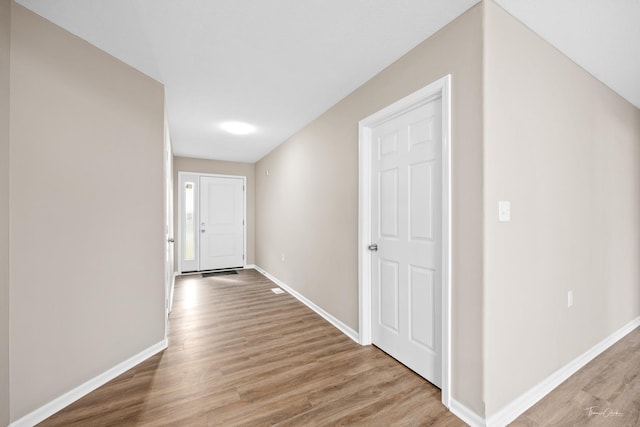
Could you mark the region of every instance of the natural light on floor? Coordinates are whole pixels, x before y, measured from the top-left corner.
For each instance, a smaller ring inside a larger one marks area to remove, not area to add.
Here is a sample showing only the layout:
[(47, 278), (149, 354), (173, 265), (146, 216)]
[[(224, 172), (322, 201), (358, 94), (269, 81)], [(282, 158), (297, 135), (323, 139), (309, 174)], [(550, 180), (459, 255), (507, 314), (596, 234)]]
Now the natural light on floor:
[[(184, 304), (185, 308), (189, 309), (194, 307), (197, 305), (198, 297), (198, 282), (194, 279), (192, 280), (188, 280), (184, 285)], [(200, 278), (199, 274), (197, 277)]]

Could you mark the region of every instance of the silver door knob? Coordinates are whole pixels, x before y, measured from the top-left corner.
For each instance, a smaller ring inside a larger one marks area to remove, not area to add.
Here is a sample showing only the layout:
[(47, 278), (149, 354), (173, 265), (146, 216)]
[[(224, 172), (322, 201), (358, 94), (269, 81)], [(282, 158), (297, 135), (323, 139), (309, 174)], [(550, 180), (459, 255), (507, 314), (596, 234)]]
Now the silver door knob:
[(370, 251), (374, 251), (374, 252), (378, 250), (378, 245), (374, 243), (375, 244), (370, 244), (368, 247), (368, 248)]

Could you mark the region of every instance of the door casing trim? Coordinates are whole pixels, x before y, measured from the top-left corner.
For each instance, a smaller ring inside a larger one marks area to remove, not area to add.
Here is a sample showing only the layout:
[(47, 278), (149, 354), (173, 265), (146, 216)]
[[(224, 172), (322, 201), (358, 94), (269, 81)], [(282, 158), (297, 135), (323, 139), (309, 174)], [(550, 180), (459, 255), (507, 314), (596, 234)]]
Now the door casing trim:
[(359, 302), (359, 336), (361, 345), (372, 345), (371, 280), (371, 253), (367, 248), (371, 241), (371, 184), (372, 129), (382, 123), (429, 102), (441, 97), (442, 119), (442, 205), (442, 317), (441, 321), (442, 329), (442, 386), (441, 390), (442, 402), (446, 407), (450, 407), (451, 359), (451, 245), (451, 75), (446, 75), (438, 80), (367, 117), (359, 122), (359, 225), (358, 236)]

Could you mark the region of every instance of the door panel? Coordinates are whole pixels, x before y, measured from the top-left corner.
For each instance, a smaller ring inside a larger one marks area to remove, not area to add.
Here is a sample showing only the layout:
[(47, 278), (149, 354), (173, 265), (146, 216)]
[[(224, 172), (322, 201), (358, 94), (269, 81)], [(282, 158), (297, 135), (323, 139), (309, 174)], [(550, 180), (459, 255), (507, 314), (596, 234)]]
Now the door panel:
[(441, 210), (441, 100), (437, 99), (384, 122), (372, 129), (372, 208), (372, 236), (379, 250), (372, 253), (372, 341), (376, 345), (436, 385), (441, 385), (441, 307), (442, 278), (441, 263)]
[(410, 330), (409, 336), (412, 341), (433, 351), (434, 349), (435, 322), (433, 310), (425, 310), (425, 306), (430, 307), (435, 304), (434, 297), (434, 271), (416, 266), (410, 266), (409, 298), (410, 304), (409, 326)]
[(431, 213), (433, 209), (433, 170), (434, 166), (432, 162), (425, 162), (409, 166), (409, 233), (410, 240), (433, 240), (433, 217)]
[(379, 218), (380, 216), (380, 235), (387, 237), (397, 237), (399, 228), (398, 223), (398, 168), (393, 169), (380, 172), (380, 180), (379, 187), (380, 194), (379, 196), (381, 200)]
[(387, 302), (380, 305), (380, 324), (397, 333), (399, 320), (399, 284), (398, 263), (386, 260), (379, 260), (380, 282), (379, 293), (380, 291), (380, 300)]
[(244, 182), (242, 178), (200, 176), (200, 225), (199, 229), (200, 243), (200, 270), (206, 270), (237, 267), (244, 266)]

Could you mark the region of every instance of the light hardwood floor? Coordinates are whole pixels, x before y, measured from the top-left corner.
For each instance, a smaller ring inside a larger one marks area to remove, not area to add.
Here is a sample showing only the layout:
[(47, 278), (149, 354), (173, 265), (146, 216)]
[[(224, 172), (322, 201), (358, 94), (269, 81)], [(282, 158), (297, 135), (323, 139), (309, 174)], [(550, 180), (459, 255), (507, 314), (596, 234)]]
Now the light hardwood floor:
[(316, 425), (368, 425), (373, 426), (410, 425), (465, 426), (442, 405), (438, 389), (376, 348), (359, 346), (288, 294), (276, 295), (269, 290), (277, 286), (253, 270), (245, 270), (236, 275), (202, 278), (193, 275), (176, 281), (174, 305), (169, 324), (169, 348), (130, 370), (41, 423), (46, 426), (174, 425), (178, 426), (235, 425), (274, 425), (287, 426)]
[[(269, 290), (277, 286), (252, 269), (236, 275), (204, 278), (193, 276), (179, 279), (176, 284), (174, 308), (169, 325), (169, 348), (130, 370), (41, 423), (45, 426), (202, 426), (273, 425), (288, 426), (355, 425), (378, 426), (465, 426), (441, 404), (439, 390), (376, 348), (359, 346), (288, 294), (276, 295)], [(640, 425), (640, 329), (637, 329), (590, 363), (516, 420), (511, 426), (588, 426), (627, 427)], [(590, 414), (585, 409), (590, 407), (596, 412), (608, 411), (609, 416)], [(614, 410), (623, 415), (613, 417)]]
[(518, 427), (559, 426), (610, 427), (640, 427), (640, 328), (639, 327), (608, 349), (555, 389), (548, 395), (518, 418), (511, 426)]

